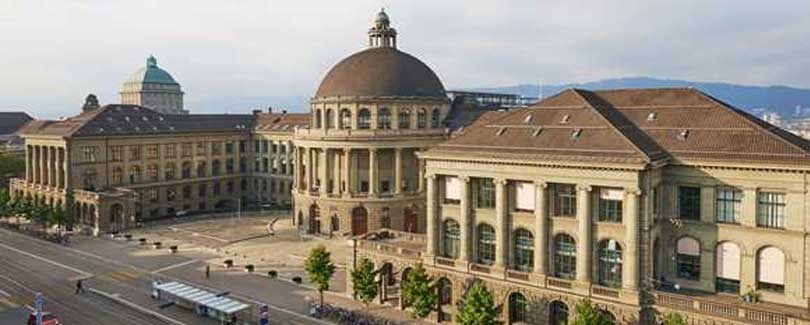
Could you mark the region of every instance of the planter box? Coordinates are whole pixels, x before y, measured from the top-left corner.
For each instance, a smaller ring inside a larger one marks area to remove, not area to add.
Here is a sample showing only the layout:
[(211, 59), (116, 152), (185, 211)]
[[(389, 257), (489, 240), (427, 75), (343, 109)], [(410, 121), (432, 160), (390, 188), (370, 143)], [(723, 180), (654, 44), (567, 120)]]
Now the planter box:
[(298, 276), (296, 276), (292, 278), (292, 281), (297, 284), (301, 284), (302, 282), (302, 278)]
[(132, 235), (130, 234), (125, 234), (124, 236), (127, 241), (131, 241), (132, 239)]
[(176, 246), (170, 246), (170, 249), (172, 253), (177, 253), (178, 249), (178, 246), (174, 245)]
[(161, 248), (162, 244), (161, 242), (154, 242), (153, 244), (154, 248), (158, 249)]
[(273, 270), (269, 271), (268, 271), (267, 275), (269, 276), (267, 277), (274, 279), (278, 277), (278, 275), (277, 271)]
[(254, 265), (250, 264), (246, 265), (245, 266), (245, 271), (249, 273), (253, 272), (255, 268)]
[(232, 260), (229, 259), (224, 261), (224, 264), (226, 268), (229, 268), (233, 266), (233, 260)]
[(145, 238), (140, 238), (139, 241), (141, 245), (143, 245), (147, 244), (147, 239)]

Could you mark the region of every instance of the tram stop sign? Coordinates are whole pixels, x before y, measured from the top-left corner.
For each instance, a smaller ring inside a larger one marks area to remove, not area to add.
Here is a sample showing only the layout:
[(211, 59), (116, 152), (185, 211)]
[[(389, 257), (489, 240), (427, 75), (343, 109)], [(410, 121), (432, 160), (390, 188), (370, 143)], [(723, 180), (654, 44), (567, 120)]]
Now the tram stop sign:
[(268, 325), (269, 323), (269, 307), (266, 305), (262, 305), (259, 310), (260, 317), (259, 324), (262, 325)]

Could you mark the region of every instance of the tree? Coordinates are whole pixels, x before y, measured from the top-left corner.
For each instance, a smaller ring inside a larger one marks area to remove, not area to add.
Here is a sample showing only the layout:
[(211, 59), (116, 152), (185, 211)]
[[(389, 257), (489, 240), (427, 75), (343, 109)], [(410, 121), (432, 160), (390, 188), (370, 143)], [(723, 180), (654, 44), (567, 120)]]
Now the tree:
[(50, 217), (51, 209), (50, 207), (42, 203), (36, 203), (33, 207), (30, 217), (36, 221), (42, 223), (45, 230), (47, 230), (49, 218)]
[(57, 225), (60, 230), (62, 226), (66, 221), (67, 215), (66, 211), (59, 206), (56, 206), (50, 210), (50, 214), (48, 216), (48, 223), (50, 224)]
[(8, 179), (11, 177), (18, 177), (22, 176), (25, 172), (25, 162), (24, 158), (16, 155), (0, 152), (0, 188), (7, 188), (8, 184)]
[(29, 200), (25, 198), (19, 198), (13, 202), (11, 206), (12, 208), (12, 212), (17, 218), (17, 226), (21, 225), (21, 218), (25, 218), (27, 219), (31, 218), (33, 210), (33, 206)]
[(575, 307), (573, 320), (569, 323), (572, 325), (611, 325), (612, 323), (608, 316), (601, 310), (591, 303), (590, 299), (584, 299), (579, 301)]
[(366, 258), (363, 258), (354, 270), (351, 272), (353, 291), (358, 298), (367, 306), (378, 294), (378, 289), (375, 277), (377, 273), (372, 262)]
[(411, 313), (412, 317), (420, 319), (424, 318), (432, 311), (436, 309), (439, 296), (435, 289), (431, 284), (432, 280), (426, 272), (421, 263), (419, 263), (411, 270), (403, 281), (402, 286), (402, 293), (404, 300), (408, 302), (411, 308)]
[(0, 218), (9, 217), (12, 213), (13, 209), (12, 208), (12, 200), (7, 190), (0, 188)]
[(686, 325), (686, 322), (684, 318), (680, 314), (676, 313), (669, 313), (664, 316), (663, 322), (662, 325)]
[(498, 309), (494, 302), (494, 298), (481, 281), (474, 281), (472, 285), (469, 289), (466, 295), (464, 304), (457, 317), (457, 323), (464, 325), (493, 325), (498, 324), (497, 318), (498, 316)]
[(329, 283), (334, 273), (336, 268), (330, 259), (331, 255), (323, 245), (318, 245), (312, 249), (305, 263), (305, 269), (308, 274), (310, 282), (316, 285), (320, 296), (320, 305), (323, 305), (323, 292), (329, 289)]

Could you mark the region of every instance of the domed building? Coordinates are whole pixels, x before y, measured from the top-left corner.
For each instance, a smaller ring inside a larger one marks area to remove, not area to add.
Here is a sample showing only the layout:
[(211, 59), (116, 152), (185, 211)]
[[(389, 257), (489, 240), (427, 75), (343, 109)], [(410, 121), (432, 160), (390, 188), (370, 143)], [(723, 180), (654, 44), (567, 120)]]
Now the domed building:
[(158, 66), (155, 56), (150, 56), (147, 60), (146, 66), (135, 72), (123, 85), (120, 92), (121, 100), (122, 104), (138, 105), (149, 108), (164, 114), (188, 114), (189, 112), (183, 109), (183, 94), (180, 84), (166, 71)]
[(342, 60), (327, 73), (311, 101), (311, 126), (296, 131), (296, 186), (293, 191), (296, 217), (299, 226), (311, 233), (346, 235), (356, 235), (383, 228), (424, 233), (425, 194), (423, 176), (424, 169), (415, 153), (433, 146), (445, 139), (446, 131), (443, 122), (450, 110), (450, 103), (441, 80), (428, 66), (417, 58), (397, 49), (396, 30), (390, 26), (390, 20), (386, 12), (380, 12), (368, 32), (369, 47)]

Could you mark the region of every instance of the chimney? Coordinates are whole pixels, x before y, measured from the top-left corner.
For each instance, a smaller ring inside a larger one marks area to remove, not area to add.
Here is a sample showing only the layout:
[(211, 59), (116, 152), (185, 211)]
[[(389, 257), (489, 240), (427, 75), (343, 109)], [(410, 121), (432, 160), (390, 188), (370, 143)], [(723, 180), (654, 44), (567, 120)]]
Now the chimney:
[(283, 110), (282, 113), (283, 114), (287, 114), (287, 110)]

